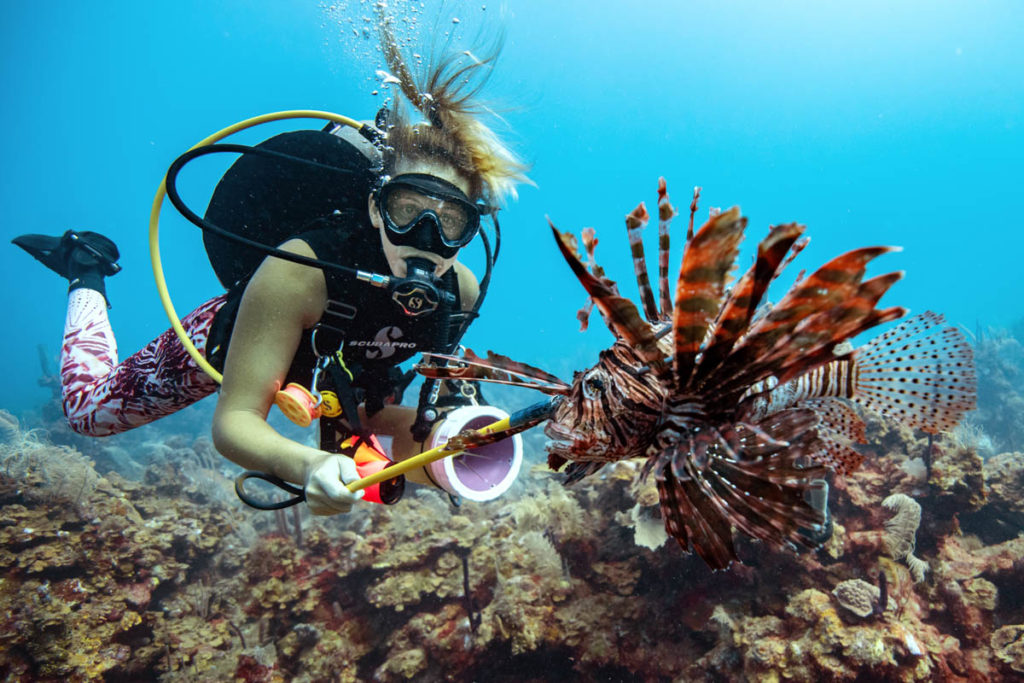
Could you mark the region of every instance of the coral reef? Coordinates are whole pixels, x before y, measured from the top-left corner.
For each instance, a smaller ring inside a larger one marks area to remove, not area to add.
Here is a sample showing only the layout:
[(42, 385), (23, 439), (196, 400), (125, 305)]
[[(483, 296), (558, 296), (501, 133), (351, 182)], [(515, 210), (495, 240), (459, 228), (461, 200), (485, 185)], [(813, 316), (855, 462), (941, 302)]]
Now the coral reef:
[[(743, 565), (716, 574), (672, 543), (658, 545), (659, 512), (648, 482), (638, 484), (633, 463), (618, 463), (568, 489), (539, 467), (527, 467), (511, 493), (493, 503), (455, 506), (433, 490), (411, 489), (397, 506), (360, 505), (350, 515), (328, 518), (292, 517), (248, 510), (232, 497), (229, 477), (203, 439), (149, 436), (134, 481), (101, 469), (69, 444), (54, 445), (11, 415), (0, 413), (0, 640), (0, 676), (9, 681), (50, 680), (428, 681), (441, 680), (905, 681), (1018, 680), (1024, 671), (1024, 539), (1021, 533), (1024, 456), (1008, 452), (983, 461), (965, 438), (928, 438), (876, 420), (868, 423), (872, 452), (858, 473), (831, 486), (832, 535), (814, 552), (773, 551), (753, 541), (739, 542)], [(904, 549), (931, 569), (922, 577), (898, 559)], [(953, 481), (953, 470), (971, 480)]]
[(1002, 662), (1006, 664), (1015, 672), (1024, 674), (1024, 625), (1011, 625), (1000, 628), (993, 633), (991, 639), (991, 646), (997, 658)]
[(1024, 346), (1021, 342), (1024, 324), (1019, 323), (1014, 331), (991, 329), (977, 332), (974, 348), (975, 361), (978, 378), (978, 404), (977, 421), (1001, 450), (1024, 450)]
[(916, 543), (916, 535), (921, 519), (921, 507), (913, 498), (898, 492), (882, 500), (882, 507), (895, 513), (885, 524), (885, 543), (887, 551), (894, 559), (906, 561), (916, 582), (924, 581), (928, 567), (927, 563), (918, 558), (914, 554)]
[(985, 462), (984, 475), (987, 487), (989, 502), (986, 510), (989, 524), (1002, 526), (1007, 534), (1013, 534), (1024, 528), (1024, 453), (1012, 452), (998, 455)]
[(832, 592), (839, 604), (850, 612), (860, 617), (867, 617), (872, 615), (879, 606), (881, 590), (876, 586), (859, 579), (851, 579), (839, 583)]

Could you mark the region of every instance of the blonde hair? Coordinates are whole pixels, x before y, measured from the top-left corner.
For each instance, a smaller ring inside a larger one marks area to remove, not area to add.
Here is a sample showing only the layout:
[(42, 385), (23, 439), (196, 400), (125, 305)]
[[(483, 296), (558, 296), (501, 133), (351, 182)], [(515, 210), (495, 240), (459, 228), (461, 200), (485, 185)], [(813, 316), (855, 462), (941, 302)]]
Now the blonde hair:
[(468, 51), (461, 53), (446, 52), (418, 78), (413, 75), (391, 29), (391, 19), (382, 13), (379, 19), (381, 47), (390, 70), (410, 104), (426, 118), (425, 122), (413, 123), (405, 113), (397, 96), (385, 122), (384, 172), (392, 173), (400, 160), (439, 161), (449, 165), (469, 182), (469, 196), (500, 206), (508, 197), (517, 198), (517, 183), (532, 183), (525, 174), (527, 167), (479, 117), (486, 110), (476, 99), (501, 51), (503, 40), (500, 35), (484, 58), (478, 59)]

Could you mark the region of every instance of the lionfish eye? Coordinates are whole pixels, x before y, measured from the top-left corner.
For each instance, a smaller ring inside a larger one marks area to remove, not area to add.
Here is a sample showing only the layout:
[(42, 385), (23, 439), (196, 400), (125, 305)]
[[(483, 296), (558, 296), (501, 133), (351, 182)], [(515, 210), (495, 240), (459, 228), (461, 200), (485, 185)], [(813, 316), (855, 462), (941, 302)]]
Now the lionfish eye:
[(598, 375), (594, 375), (585, 378), (583, 384), (583, 392), (586, 397), (592, 399), (597, 397), (604, 388), (604, 382)]

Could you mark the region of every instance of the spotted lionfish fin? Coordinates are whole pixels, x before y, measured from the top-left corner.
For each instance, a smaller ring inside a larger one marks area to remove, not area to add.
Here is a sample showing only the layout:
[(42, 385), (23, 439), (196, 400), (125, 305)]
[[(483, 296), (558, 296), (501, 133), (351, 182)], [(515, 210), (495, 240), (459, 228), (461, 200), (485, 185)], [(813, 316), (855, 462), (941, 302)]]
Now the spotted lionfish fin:
[(807, 401), (807, 406), (813, 410), (819, 417), (819, 431), (826, 430), (838, 438), (853, 443), (866, 443), (866, 427), (862, 419), (852, 407), (842, 400), (829, 397), (829, 398), (814, 399)]
[[(424, 377), (436, 379), (454, 379), (512, 385), (535, 389), (548, 394), (567, 394), (571, 387), (557, 377), (535, 367), (489, 351), (486, 360), (479, 357), (471, 349), (466, 349), (464, 356), (452, 356), (440, 354), (423, 354), (423, 362), (415, 365), (413, 369)], [(446, 365), (438, 365), (435, 361), (444, 361)]]
[(737, 206), (710, 219), (686, 246), (677, 286), (673, 314), (673, 326), (675, 349), (674, 366), (677, 386), (684, 387), (688, 385), (700, 347), (720, 309), (725, 292), (726, 279), (734, 264), (747, 221), (740, 214)]
[(808, 532), (819, 529), (827, 520), (827, 485), (823, 478), (826, 470), (812, 462), (809, 454), (815, 434), (813, 427), (818, 419), (814, 412), (806, 409), (792, 409), (775, 413), (756, 425), (738, 423), (734, 429), (719, 430), (707, 425), (685, 442), (670, 429), (658, 436), (655, 468), (662, 512), (668, 534), (675, 537), (684, 550), (695, 552), (714, 569), (725, 569), (737, 558), (732, 541), (732, 527), (774, 546), (784, 545), (812, 547), (816, 544)]
[(858, 469), (864, 456), (853, 448), (852, 444), (866, 442), (866, 432), (864, 423), (856, 411), (840, 399), (829, 398), (807, 400), (802, 405), (814, 411), (819, 417), (817, 436), (818, 441), (812, 449), (812, 456), (815, 461), (846, 477)]
[(951, 429), (959, 422), (963, 414), (976, 407), (977, 377), (974, 369), (972, 349), (961, 331), (951, 326), (934, 329), (945, 322), (944, 317), (930, 311), (911, 318), (869, 342), (854, 352), (857, 376), (853, 400), (879, 413), (930, 433)]

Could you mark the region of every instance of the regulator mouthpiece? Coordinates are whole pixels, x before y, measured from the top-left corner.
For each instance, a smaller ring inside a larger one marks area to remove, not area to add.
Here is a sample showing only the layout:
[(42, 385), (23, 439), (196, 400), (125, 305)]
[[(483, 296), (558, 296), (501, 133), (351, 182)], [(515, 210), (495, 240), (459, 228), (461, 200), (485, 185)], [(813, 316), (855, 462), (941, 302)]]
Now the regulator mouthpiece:
[(406, 276), (403, 280), (395, 278), (391, 287), (391, 297), (407, 316), (415, 317), (432, 313), (440, 306), (443, 299), (450, 303), (454, 298), (452, 294), (438, 287), (439, 282), (433, 275), (435, 265), (430, 261), (419, 256), (406, 259)]

